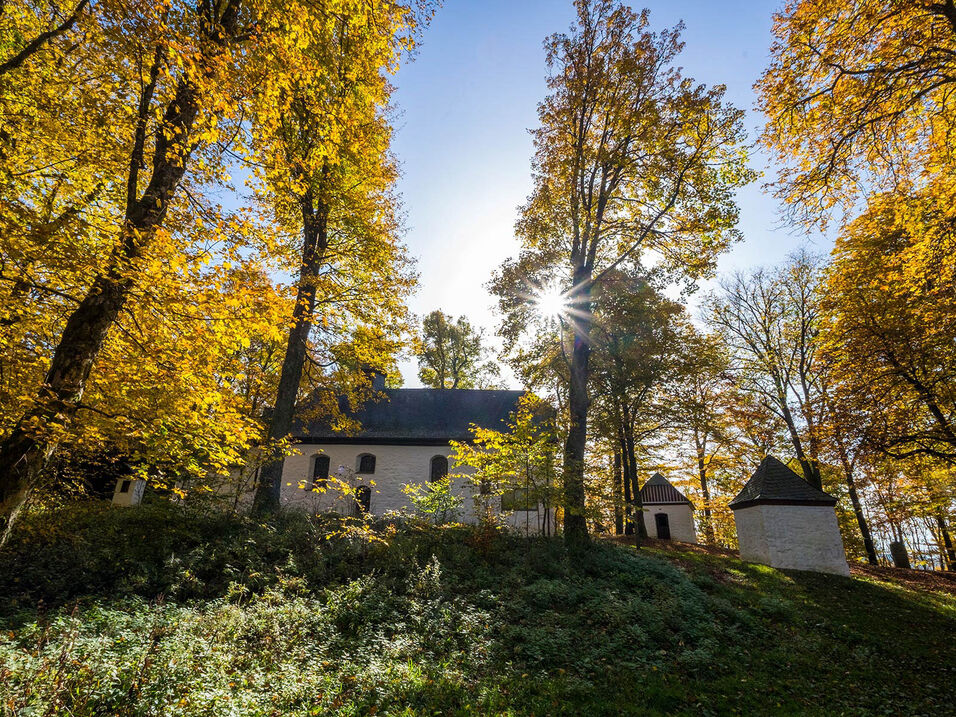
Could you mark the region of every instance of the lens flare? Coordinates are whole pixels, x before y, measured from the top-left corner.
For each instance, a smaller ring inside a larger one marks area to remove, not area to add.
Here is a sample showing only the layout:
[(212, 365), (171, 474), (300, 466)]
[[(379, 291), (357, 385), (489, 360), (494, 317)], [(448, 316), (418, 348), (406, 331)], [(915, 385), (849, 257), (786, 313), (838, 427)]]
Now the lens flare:
[(568, 298), (557, 285), (552, 285), (544, 287), (535, 295), (534, 300), (537, 310), (543, 317), (550, 318), (559, 318), (565, 315), (568, 309)]

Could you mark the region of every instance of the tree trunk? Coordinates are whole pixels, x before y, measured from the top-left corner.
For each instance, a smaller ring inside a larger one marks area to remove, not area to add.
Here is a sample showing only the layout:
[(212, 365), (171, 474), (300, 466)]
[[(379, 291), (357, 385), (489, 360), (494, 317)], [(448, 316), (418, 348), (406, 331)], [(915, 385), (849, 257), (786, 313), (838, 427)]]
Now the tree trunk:
[(615, 523), (615, 535), (622, 535), (624, 532), (624, 512), (622, 484), (623, 475), (622, 470), (622, 458), (620, 450), (615, 450), (613, 457), (613, 492)]
[(707, 472), (705, 456), (702, 451), (698, 451), (697, 455), (698, 469), (702, 495), (704, 504), (705, 539), (709, 545), (715, 545), (716, 541), (712, 518), (712, 514), (710, 504), (711, 499), (707, 477)]
[(868, 562), (872, 565), (878, 565), (878, 561), (870, 530), (865, 518), (853, 475), (853, 469), (851, 465), (841, 442), (839, 442), (840, 457), (843, 465), (845, 482), (847, 486), (853, 509), (863, 540)]
[(565, 445), (563, 475), (564, 511), (564, 536), (567, 547), (576, 548), (587, 545), (588, 535), (585, 511), (584, 467), (587, 432), (587, 421), (589, 406), (588, 392), (591, 324), (590, 271), (582, 266), (575, 270), (573, 295), (576, 312), (573, 349), (571, 363), (568, 399), (569, 411), (569, 429)]
[(806, 481), (822, 491), (822, 479), (818, 464), (807, 456), (804, 450), (791, 412), (786, 402), (786, 394), (782, 392), (778, 397), (781, 412), (789, 433), (796, 457), (801, 466)]
[[(108, 270), (96, 278), (87, 294), (68, 319), (34, 407), (19, 420), (10, 435), (0, 446), (0, 517), (6, 518), (8, 530), (22, 503), (28, 496), (57, 445), (57, 438), (36, 431), (35, 427), (46, 427), (54, 423), (68, 427), (76, 415), (90, 374), (110, 328), (126, 302), (134, 283), (128, 267), (152, 240), (184, 173), (186, 156), (157, 168), (142, 198), (128, 206), (121, 247), (115, 252)], [(181, 91), (177, 94), (184, 120), (176, 125), (189, 131), (198, 113), (195, 94)]]
[(645, 539), (649, 537), (647, 531), (637, 472), (637, 467), (635, 447), (633, 435), (633, 419), (629, 417), (625, 437), (629, 469), (629, 475), (625, 474), (625, 481), (629, 482), (631, 490), (631, 500), (633, 519), (636, 526), (638, 539)]
[(935, 518), (945, 549), (945, 554), (948, 571), (956, 571), (956, 551), (950, 533), (944, 520), (942, 514), (937, 514)]
[(630, 471), (628, 463), (629, 459), (625, 437), (625, 429), (622, 420), (618, 425), (617, 429), (618, 435), (618, 447), (616, 452), (620, 458), (622, 467), (622, 472), (621, 476), (623, 485), (624, 506), (624, 535), (634, 535), (632, 488), (630, 480)]
[[(302, 259), (297, 286), (297, 295), (293, 313), (293, 325), (290, 330), (269, 430), (270, 444), (288, 437), (292, 429), (298, 392), (306, 359), (316, 300), (316, 281), (328, 242), (326, 209), (321, 205), (316, 211), (312, 191), (307, 191), (300, 201), (303, 223), (303, 240)], [(254, 498), (253, 512), (258, 515), (274, 512), (279, 508), (280, 502), (284, 457), (278, 456), (266, 462), (262, 469)]]

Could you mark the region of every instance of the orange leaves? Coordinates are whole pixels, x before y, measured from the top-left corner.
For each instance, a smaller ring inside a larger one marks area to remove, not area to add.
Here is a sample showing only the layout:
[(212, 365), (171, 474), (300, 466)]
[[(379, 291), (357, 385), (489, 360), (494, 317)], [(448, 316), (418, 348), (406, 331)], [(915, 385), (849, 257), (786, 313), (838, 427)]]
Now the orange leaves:
[(758, 83), (759, 103), (768, 123), (761, 140), (783, 166), (778, 183), (780, 197), (799, 206), (804, 216), (825, 222), (833, 207), (850, 208), (865, 184), (872, 182), (880, 189), (890, 189), (898, 183), (921, 180), (929, 167), (932, 173), (953, 162), (948, 139), (954, 129), (951, 93), (956, 61), (956, 29), (945, 15), (945, 4), (930, 5), (916, 1), (862, 0), (850, 3), (833, 0), (799, 0), (776, 16), (771, 65)]
[(871, 417), (876, 442), (893, 454), (925, 453), (936, 457), (956, 455), (956, 440), (953, 429), (953, 388), (956, 377), (956, 274), (952, 183), (941, 178), (922, 191), (904, 195), (888, 194), (872, 198), (866, 211), (846, 227), (837, 243), (827, 277), (822, 304), (826, 319), (822, 336), (824, 348), (846, 393)]

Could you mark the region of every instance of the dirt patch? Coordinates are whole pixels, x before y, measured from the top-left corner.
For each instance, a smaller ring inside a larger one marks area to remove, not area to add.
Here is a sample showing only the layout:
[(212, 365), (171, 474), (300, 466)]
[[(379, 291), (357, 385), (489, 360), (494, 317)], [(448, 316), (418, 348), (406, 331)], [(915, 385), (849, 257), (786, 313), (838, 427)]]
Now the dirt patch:
[(850, 563), (851, 574), (855, 576), (867, 577), (899, 583), (909, 588), (919, 590), (945, 592), (956, 596), (956, 572), (926, 571), (892, 567), (874, 566), (857, 563)]
[[(674, 552), (696, 553), (729, 557), (739, 557), (738, 551), (721, 547), (692, 544), (675, 541), (648, 538), (641, 541), (641, 546)], [(610, 536), (602, 539), (623, 545), (634, 545), (634, 536)]]
[[(956, 595), (956, 572), (928, 571), (882, 566), (871, 566), (867, 564), (850, 562), (851, 576), (864, 577), (898, 583), (913, 590), (938, 591)], [(726, 548), (647, 538), (641, 542), (642, 546), (678, 554), (671, 558), (681, 564), (680, 553), (696, 553), (726, 557), (739, 558), (738, 551)], [(623, 545), (634, 545), (633, 536), (609, 536), (602, 539)], [(723, 578), (720, 570), (715, 570), (711, 572), (717, 580)]]

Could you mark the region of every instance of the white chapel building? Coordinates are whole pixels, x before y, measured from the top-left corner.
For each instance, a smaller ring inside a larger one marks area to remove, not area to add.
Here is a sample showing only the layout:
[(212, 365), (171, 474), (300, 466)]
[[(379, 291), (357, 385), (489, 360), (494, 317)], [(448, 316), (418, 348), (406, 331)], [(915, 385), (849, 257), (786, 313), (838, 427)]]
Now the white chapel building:
[[(422, 484), (449, 474), (452, 441), (467, 442), (473, 439), (471, 425), (502, 431), (508, 430), (508, 421), (517, 410), (523, 391), (501, 390), (410, 388), (387, 389), (383, 377), (376, 373), (372, 387), (379, 396), (346, 413), (361, 426), (356, 433), (335, 432), (326, 421), (299, 422), (292, 431), (297, 452), (284, 460), (280, 502), (286, 506), (299, 506), (312, 511), (333, 510), (345, 514), (359, 512), (381, 517), (390, 511), (410, 510), (410, 501), (402, 488), (408, 484)], [(512, 528), (535, 533), (554, 522), (544, 506), (508, 505), (507, 495), (490, 497), (491, 507)], [(463, 498), (458, 518), (461, 522), (475, 522), (475, 487), (466, 477), (453, 478), (452, 491)], [(351, 496), (339, 490), (320, 490), (338, 480), (351, 487)], [(501, 510), (503, 497), (506, 501), (507, 512)]]

